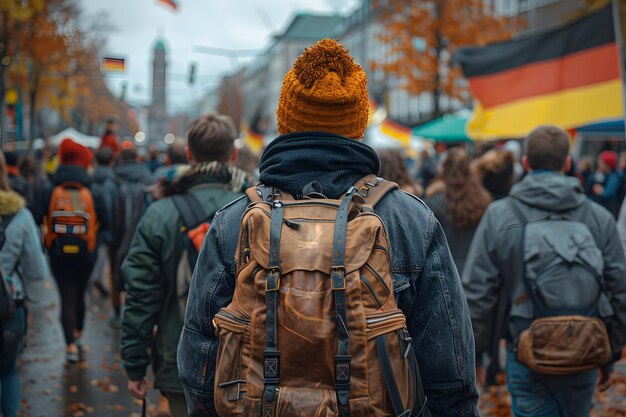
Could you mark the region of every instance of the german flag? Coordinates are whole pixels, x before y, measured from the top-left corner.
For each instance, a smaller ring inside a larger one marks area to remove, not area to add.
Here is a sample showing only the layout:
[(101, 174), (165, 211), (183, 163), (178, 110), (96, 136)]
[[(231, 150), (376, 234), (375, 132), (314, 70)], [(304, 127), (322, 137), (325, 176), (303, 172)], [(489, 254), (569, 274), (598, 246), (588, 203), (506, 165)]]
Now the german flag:
[(612, 11), (610, 5), (595, 13), (555, 30), (512, 41), (498, 43), (479, 48), (461, 48), (455, 56), (469, 82), (470, 88), (477, 102), (473, 117), (468, 124), (468, 135), (477, 140), (526, 136), (534, 128), (543, 124), (551, 124), (568, 129), (605, 119), (623, 118), (624, 109), (618, 47), (616, 43)]
[(243, 143), (251, 149), (254, 154), (259, 155), (261, 154), (265, 146), (264, 140), (264, 136), (262, 134), (255, 132), (250, 129), (248, 129), (245, 133), (244, 139)]
[(176, 1), (174, 0), (157, 0), (157, 4), (158, 3), (165, 6), (169, 8), (173, 11), (177, 11), (178, 5)]
[(101, 68), (102, 72), (125, 72), (125, 58), (103, 57), (102, 59)]
[(406, 127), (395, 122), (387, 118), (381, 123), (380, 128), (381, 132), (386, 135), (394, 139), (399, 141), (406, 147), (409, 145), (412, 132), (410, 128)]

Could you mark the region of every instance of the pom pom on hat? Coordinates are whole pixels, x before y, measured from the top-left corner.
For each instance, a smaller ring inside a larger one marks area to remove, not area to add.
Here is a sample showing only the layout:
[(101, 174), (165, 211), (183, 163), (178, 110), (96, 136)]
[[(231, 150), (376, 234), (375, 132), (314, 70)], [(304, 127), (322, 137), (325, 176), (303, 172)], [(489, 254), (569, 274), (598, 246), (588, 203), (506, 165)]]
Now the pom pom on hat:
[(368, 119), (369, 109), (367, 87), (367, 76), (363, 70), (353, 59), (345, 48), (335, 40), (323, 39), (310, 48), (306, 48), (284, 79), (277, 110), (277, 127), (280, 134), (284, 134), (302, 131), (321, 131), (333, 133), (354, 139), (363, 138)]
[(91, 165), (92, 159), (92, 154), (90, 149), (76, 142), (69, 138), (65, 138), (61, 143), (58, 149), (59, 160), (62, 165), (75, 165), (87, 168)]

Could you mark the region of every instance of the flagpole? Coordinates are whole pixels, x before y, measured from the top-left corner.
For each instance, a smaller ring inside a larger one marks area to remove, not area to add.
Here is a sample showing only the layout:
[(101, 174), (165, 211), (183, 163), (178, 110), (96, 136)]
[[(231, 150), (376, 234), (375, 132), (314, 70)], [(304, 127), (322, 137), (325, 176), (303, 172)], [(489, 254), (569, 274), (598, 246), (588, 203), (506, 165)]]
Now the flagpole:
[(622, 33), (621, 20), (620, 16), (621, 14), (618, 0), (612, 0), (613, 22), (616, 42), (618, 49), (618, 64), (623, 98), (622, 96), (623, 106), (622, 119), (624, 120), (625, 128), (624, 137), (626, 140), (626, 91), (624, 83), (624, 44)]

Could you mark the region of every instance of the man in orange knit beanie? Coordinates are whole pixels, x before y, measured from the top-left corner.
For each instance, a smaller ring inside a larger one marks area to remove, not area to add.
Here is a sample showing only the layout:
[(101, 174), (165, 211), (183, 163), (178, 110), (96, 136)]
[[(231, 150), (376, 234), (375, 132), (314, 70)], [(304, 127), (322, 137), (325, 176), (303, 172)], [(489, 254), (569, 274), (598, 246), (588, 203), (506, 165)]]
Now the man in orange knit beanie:
[[(292, 370), (286, 355), (266, 356), (264, 370), (250, 367), (241, 371), (233, 365), (232, 381), (215, 384), (216, 364), (219, 342), (213, 323), (216, 312), (232, 303), (237, 269), (235, 256), (241, 220), (251, 200), (244, 196), (219, 211), (214, 218), (198, 260), (191, 284), (183, 332), (179, 343), (178, 358), (179, 376), (184, 387), (190, 416), (216, 416), (214, 394), (238, 412), (229, 415), (273, 417), (286, 415), (365, 416), (390, 415), (374, 405), (364, 406), (363, 398), (356, 398), (355, 393), (363, 388), (364, 379), (372, 378), (353, 366), (353, 372), (341, 373), (342, 354), (327, 359), (337, 379), (333, 387), (311, 379), (324, 373), (328, 363), (312, 363), (309, 369)], [(389, 241), (393, 291), (398, 307), (404, 314), (410, 339), (406, 355), (413, 347), (422, 381), (410, 386), (408, 395), (427, 399), (422, 405), (404, 410), (402, 400), (394, 394), (399, 389), (379, 380), (380, 389), (390, 393), (386, 407), (393, 403), (393, 415), (434, 416), (477, 416), (477, 392), (474, 373), (474, 343), (469, 313), (460, 280), (449, 251), (443, 230), (431, 212), (417, 197), (393, 188), (375, 205), (374, 210), (382, 221)], [(257, 190), (275, 190), (266, 196), (272, 200), (277, 190), (288, 193), (296, 199), (306, 201), (320, 198), (339, 199), (354, 192), (351, 186), (364, 177), (378, 174), (380, 163), (376, 152), (362, 142), (368, 118), (367, 76), (339, 42), (325, 38), (302, 53), (285, 77), (276, 113), (279, 136), (265, 149), (260, 162), (260, 185)], [(271, 379), (275, 366), (286, 372), (301, 372), (303, 385), (316, 388), (295, 388), (279, 378)], [(352, 363), (358, 355), (377, 355), (376, 351), (356, 351), (359, 341), (350, 335)], [(284, 329), (300, 337), (289, 340), (306, 345), (308, 335), (298, 333), (298, 328)], [(251, 381), (257, 386), (259, 378), (266, 387), (260, 399), (252, 390)], [(239, 361), (249, 353), (242, 347), (239, 360), (232, 351), (229, 357)], [(297, 230), (301, 227), (288, 221), (283, 230)], [(282, 287), (279, 280), (281, 301), (291, 289)], [(335, 314), (340, 317), (340, 306), (335, 298)], [(328, 390), (336, 391), (337, 396), (323, 397)], [(228, 368), (231, 363), (220, 363), (220, 369)], [(301, 256), (318, 256), (314, 250)], [(283, 205), (275, 201), (267, 209)], [(340, 377), (349, 381), (347, 385), (340, 383)], [(262, 318), (253, 317), (251, 325)], [(285, 316), (278, 315), (278, 325)], [(343, 390), (348, 390), (346, 404)], [(271, 365), (273, 357), (278, 365)]]

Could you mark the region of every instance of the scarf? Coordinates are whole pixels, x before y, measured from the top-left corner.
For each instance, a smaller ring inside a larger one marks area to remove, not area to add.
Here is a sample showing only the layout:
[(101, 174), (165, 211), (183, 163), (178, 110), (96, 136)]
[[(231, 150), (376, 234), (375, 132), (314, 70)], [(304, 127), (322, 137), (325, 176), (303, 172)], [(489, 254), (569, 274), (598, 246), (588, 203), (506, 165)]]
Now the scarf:
[(236, 167), (221, 162), (213, 161), (198, 164), (193, 166), (189, 165), (183, 165), (169, 171), (163, 179), (152, 187), (151, 191), (156, 199), (158, 199), (176, 194), (183, 194), (201, 177), (209, 177), (224, 182), (234, 192), (242, 192), (248, 185), (246, 172)]
[(291, 194), (297, 198), (313, 192), (322, 194), (328, 198), (336, 199), (346, 192), (349, 188), (361, 178), (372, 173), (378, 174), (380, 167), (380, 161), (375, 151), (367, 145), (355, 140), (329, 133), (321, 132), (297, 132), (278, 137), (267, 147), (261, 158), (260, 165), (260, 182), (267, 186), (277, 187)]

